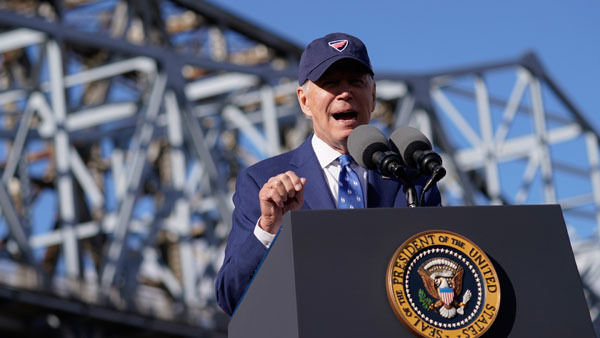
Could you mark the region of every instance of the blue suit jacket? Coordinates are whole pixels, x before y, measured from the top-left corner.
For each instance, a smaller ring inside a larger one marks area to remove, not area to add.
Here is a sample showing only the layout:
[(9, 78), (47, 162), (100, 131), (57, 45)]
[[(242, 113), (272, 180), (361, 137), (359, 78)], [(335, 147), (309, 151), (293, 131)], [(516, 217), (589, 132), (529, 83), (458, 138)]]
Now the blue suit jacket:
[[(311, 136), (303, 144), (294, 150), (262, 161), (240, 172), (237, 178), (235, 192), (233, 198), (235, 208), (233, 212), (233, 224), (226, 247), (224, 262), (217, 276), (216, 287), (217, 300), (222, 309), (227, 313), (231, 315), (251, 280), (258, 266), (266, 252), (265, 248), (252, 233), (260, 216), (260, 210), (258, 198), (259, 191), (269, 178), (290, 170), (307, 179), (304, 189), (304, 203), (301, 209), (335, 209), (336, 205), (311, 144)], [(383, 178), (377, 171), (368, 171), (367, 207), (371, 208), (382, 207), (406, 207), (407, 203), (402, 185), (398, 181)], [(441, 201), (438, 189), (434, 186), (426, 195), (425, 204), (433, 206), (440, 205)], [(428, 177), (420, 177), (414, 182), (419, 194)]]

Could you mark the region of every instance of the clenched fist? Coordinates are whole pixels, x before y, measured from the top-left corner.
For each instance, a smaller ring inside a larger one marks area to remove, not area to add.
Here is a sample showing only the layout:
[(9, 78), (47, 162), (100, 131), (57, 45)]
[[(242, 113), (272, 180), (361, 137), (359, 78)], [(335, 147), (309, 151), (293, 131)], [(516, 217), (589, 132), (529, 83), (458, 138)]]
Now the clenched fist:
[(273, 234), (277, 233), (281, 224), (283, 214), (290, 210), (296, 210), (300, 209), (304, 201), (304, 186), (306, 182), (306, 178), (300, 178), (292, 171), (289, 171), (270, 178), (263, 186), (259, 192), (259, 199), (261, 215), (258, 225), (265, 231)]

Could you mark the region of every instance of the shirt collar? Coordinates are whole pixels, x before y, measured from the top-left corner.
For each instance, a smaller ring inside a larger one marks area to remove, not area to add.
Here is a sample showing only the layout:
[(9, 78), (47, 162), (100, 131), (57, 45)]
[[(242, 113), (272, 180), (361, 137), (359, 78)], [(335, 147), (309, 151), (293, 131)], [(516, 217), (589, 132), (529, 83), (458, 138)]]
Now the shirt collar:
[(314, 133), (311, 142), (312, 146), (321, 167), (323, 169), (330, 165), (332, 162), (336, 161), (341, 154), (336, 150), (331, 147), (321, 139)]

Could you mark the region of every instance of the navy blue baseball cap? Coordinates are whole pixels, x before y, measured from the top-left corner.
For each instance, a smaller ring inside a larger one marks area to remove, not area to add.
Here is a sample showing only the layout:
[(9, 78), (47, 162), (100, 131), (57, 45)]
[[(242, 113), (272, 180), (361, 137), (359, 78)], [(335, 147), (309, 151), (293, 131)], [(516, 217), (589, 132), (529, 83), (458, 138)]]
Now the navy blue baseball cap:
[(357, 61), (364, 65), (371, 75), (374, 75), (366, 47), (360, 39), (351, 35), (344, 33), (331, 33), (320, 38), (313, 40), (305, 49), (301, 56), (298, 73), (298, 81), (301, 86), (306, 80), (317, 81), (330, 66), (342, 59), (352, 59)]

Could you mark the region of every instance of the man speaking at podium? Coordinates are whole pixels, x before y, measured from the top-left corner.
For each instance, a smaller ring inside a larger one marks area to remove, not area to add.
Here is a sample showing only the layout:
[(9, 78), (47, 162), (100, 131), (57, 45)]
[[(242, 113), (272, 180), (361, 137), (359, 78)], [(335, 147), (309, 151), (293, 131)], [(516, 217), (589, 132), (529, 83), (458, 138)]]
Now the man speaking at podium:
[[(380, 173), (360, 167), (348, 154), (347, 141), (350, 134), (357, 126), (369, 123), (371, 115), (375, 107), (376, 85), (373, 79), (374, 75), (366, 47), (357, 37), (343, 33), (332, 33), (311, 42), (304, 51), (299, 64), (297, 96), (303, 113), (312, 120), (314, 132), (302, 145), (291, 151), (262, 161), (242, 171), (238, 176), (234, 197), (233, 227), (229, 236), (223, 265), (218, 274), (216, 283), (217, 301), (227, 314), (231, 315), (251, 280), (259, 264), (280, 228), (283, 214), (290, 210), (347, 208), (406, 207), (407, 203), (402, 184), (396, 180), (383, 178)], [(425, 205), (440, 205), (441, 198), (438, 189), (434, 186), (425, 196)], [(414, 183), (418, 191), (422, 190), (425, 180), (417, 179)]]

